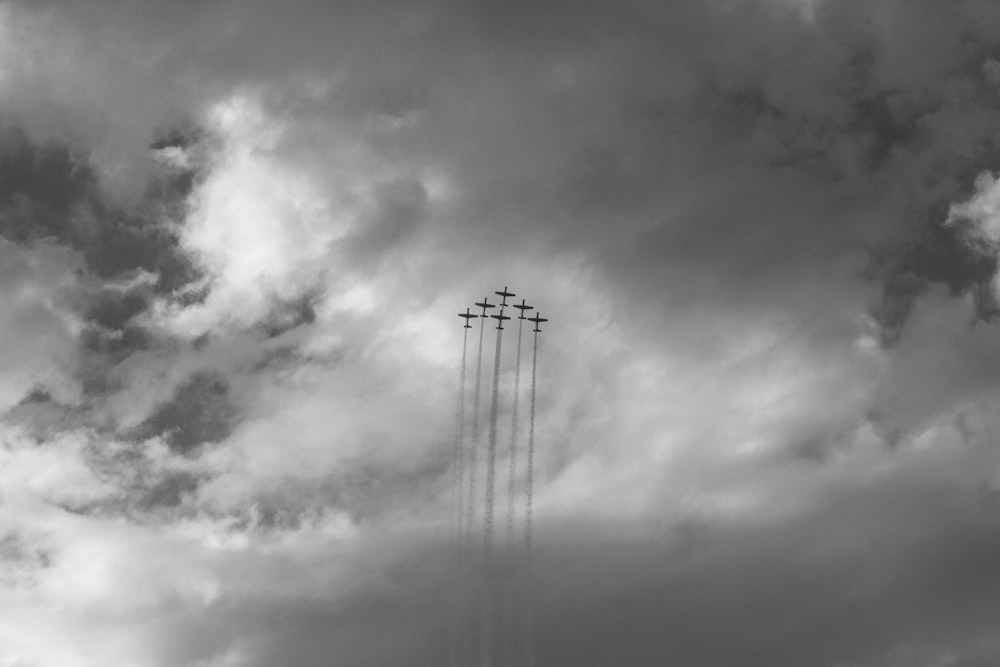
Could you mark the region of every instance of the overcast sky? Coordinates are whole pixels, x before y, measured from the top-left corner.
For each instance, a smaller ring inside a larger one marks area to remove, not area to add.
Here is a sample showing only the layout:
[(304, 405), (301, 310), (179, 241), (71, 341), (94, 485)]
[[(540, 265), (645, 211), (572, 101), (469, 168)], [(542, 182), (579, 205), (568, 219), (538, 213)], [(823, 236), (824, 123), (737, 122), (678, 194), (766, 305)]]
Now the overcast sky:
[(1000, 6), (992, 0), (583, 0), (507, 1), (0, 1), (0, 667), (430, 667), (445, 664), (448, 648), (449, 458), (462, 342), (458, 311), (505, 284), (551, 318), (541, 339), (538, 375), (535, 595), (539, 667), (983, 667), (1000, 664), (1000, 181)]

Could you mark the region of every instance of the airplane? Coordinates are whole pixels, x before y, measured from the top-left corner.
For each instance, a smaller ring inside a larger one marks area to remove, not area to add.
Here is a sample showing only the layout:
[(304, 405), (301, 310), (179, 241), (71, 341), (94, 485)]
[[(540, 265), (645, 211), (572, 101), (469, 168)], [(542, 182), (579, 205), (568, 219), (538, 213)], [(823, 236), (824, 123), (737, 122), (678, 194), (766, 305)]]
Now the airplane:
[(459, 313), (458, 316), (464, 318), (465, 318), (465, 323), (464, 328), (472, 328), (469, 322), (470, 319), (479, 317), (478, 315), (469, 313), (470, 309), (468, 307), (466, 313)]
[(525, 318), (535, 323), (535, 328), (533, 331), (537, 333), (541, 331), (540, 327), (540, 323), (549, 321), (548, 319), (540, 317), (540, 313), (535, 317)]
[(525, 311), (534, 309), (534, 307), (529, 305), (525, 305), (525, 299), (522, 299), (522, 304), (513, 304), (513, 307), (519, 309), (521, 312), (518, 318), (519, 320), (523, 320), (527, 319), (525, 316)]
[(499, 315), (491, 315), (490, 317), (498, 320), (498, 325), (496, 328), (499, 330), (503, 330), (504, 328), (502, 325), (504, 320), (508, 320), (512, 318), (503, 314), (503, 309), (501, 308)]
[(497, 306), (494, 304), (489, 304), (488, 299), (484, 298), (483, 302), (478, 302), (473, 305), (483, 308), (483, 312), (481, 317), (486, 317), (486, 308), (493, 308)]
[(506, 302), (506, 298), (515, 296), (515, 294), (507, 291), (507, 287), (506, 285), (502, 291), (498, 291), (494, 293), (502, 297), (503, 297), (501, 307), (505, 307), (507, 306)]

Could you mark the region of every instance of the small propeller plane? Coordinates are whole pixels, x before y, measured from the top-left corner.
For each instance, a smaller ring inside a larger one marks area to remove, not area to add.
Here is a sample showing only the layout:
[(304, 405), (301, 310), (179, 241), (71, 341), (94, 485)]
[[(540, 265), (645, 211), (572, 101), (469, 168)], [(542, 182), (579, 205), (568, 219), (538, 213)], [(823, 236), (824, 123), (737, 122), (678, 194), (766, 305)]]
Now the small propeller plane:
[(500, 330), (504, 329), (503, 325), (503, 321), (511, 319), (510, 317), (503, 314), (503, 309), (501, 306), (501, 312), (497, 315), (491, 315), (490, 317), (498, 320), (498, 324), (496, 329)]
[(518, 318), (519, 320), (523, 320), (527, 319), (525, 316), (525, 311), (531, 310), (535, 307), (525, 304), (525, 299), (522, 299), (522, 304), (513, 304), (513, 307), (519, 309), (521, 312)]
[(506, 298), (516, 296), (515, 294), (507, 291), (508, 289), (506, 285), (502, 291), (496, 291), (495, 294), (502, 297), (501, 307), (505, 307), (507, 306), (506, 302)]
[(541, 317), (539, 312), (538, 316), (526, 318), (530, 321), (535, 323), (535, 329), (532, 330), (537, 333), (541, 332), (540, 325), (542, 322), (546, 322), (549, 320)]
[(472, 328), (468, 321), (471, 319), (480, 317), (478, 315), (470, 313), (470, 308), (467, 308), (466, 313), (459, 313), (458, 316), (464, 318), (465, 318), (465, 323), (464, 328)]
[(484, 298), (483, 302), (478, 302), (473, 305), (483, 308), (483, 312), (481, 317), (486, 317), (486, 310), (489, 308), (493, 308), (497, 305), (488, 303), (488, 298)]

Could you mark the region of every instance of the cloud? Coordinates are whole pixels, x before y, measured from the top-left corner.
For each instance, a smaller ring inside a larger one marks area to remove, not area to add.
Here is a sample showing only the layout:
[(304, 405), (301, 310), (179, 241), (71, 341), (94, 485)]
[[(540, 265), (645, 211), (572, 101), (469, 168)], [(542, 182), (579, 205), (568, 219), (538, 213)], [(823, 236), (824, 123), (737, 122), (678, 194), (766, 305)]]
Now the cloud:
[(206, 372), (193, 375), (178, 386), (173, 397), (167, 402), (157, 407), (154, 411), (139, 427), (139, 437), (145, 439), (155, 435), (164, 435), (171, 447), (181, 452), (187, 452), (200, 445), (207, 443), (216, 443), (224, 439), (230, 432), (234, 409), (228, 399), (229, 389), (225, 377)]
[(0, 276), (3, 286), (0, 290), (0, 307), (4, 309), (6, 325), (0, 330), (0, 363), (4, 364), (3, 378), (0, 382), (0, 406), (8, 409), (37, 386), (52, 387), (51, 391), (65, 401), (74, 402), (82, 389), (74, 379), (77, 361), (74, 354), (76, 336), (81, 324), (73, 304), (74, 299), (81, 291), (76, 283), (74, 269), (82, 262), (77, 253), (42, 242), (28, 248), (0, 241)]
[[(958, 660), (992, 643), (986, 627), (998, 611), (979, 593), (992, 588), (995, 575), (988, 566), (994, 529), (977, 522), (990, 520), (961, 500), (961, 486), (941, 491), (936, 481), (903, 482), (892, 474), (870, 485), (866, 482), (838, 489), (818, 511), (791, 510), (793, 517), (761, 522), (749, 516), (728, 522), (698, 521), (685, 532), (633, 527), (629, 530), (580, 525), (562, 534), (562, 541), (543, 546), (538, 570), (546, 592), (540, 592), (539, 649), (552, 664), (604, 664), (613, 659), (651, 665), (677, 659), (700, 665), (747, 664), (887, 665), (894, 664), (938, 664), (943, 652)], [(944, 504), (947, 520), (930, 510)], [(799, 469), (797, 473), (818, 481), (810, 472)]]
[[(12, 316), (0, 325), (5, 493), (1, 551), (12, 564), (0, 661), (53, 665), (439, 664), (446, 631), (442, 542), (461, 305), (507, 283), (549, 317), (539, 367), (539, 651), (552, 664), (973, 664), (997, 653), (990, 631), (995, 531), (986, 510), (995, 472), (992, 343), (996, 136), (995, 11), (982, 3), (809, 2), (548, 3), (544, 6), (381, 3), (349, 8), (302, 0), (278, 8), (254, 1), (212, 5), (8, 3), (1, 13), (0, 90), (9, 129), (0, 145), (0, 306)], [(514, 368), (506, 356), (499, 381), (509, 389)], [(512, 406), (501, 400), (501, 437)]]

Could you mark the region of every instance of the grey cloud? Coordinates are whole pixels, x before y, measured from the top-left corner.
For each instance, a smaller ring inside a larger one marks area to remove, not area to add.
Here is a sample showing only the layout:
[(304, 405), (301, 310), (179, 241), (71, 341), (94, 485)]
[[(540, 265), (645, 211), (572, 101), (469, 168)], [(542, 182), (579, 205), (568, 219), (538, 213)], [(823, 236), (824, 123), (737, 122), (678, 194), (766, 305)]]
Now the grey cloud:
[(163, 508), (174, 508), (182, 505), (189, 495), (193, 495), (204, 478), (198, 475), (179, 471), (163, 475), (157, 480), (140, 479), (136, 487), (132, 503), (125, 508), (128, 513), (159, 510)]
[[(890, 334), (906, 317), (906, 291), (898, 287), (907, 277), (921, 285), (945, 282), (959, 292), (984, 284), (982, 264), (961, 251), (949, 230), (940, 230), (942, 207), (966, 194), (977, 171), (996, 160), (996, 96), (980, 69), (998, 37), (977, 31), (965, 47), (947, 48), (964, 29), (972, 2), (955, 11), (924, 2), (918, 9), (895, 4), (821, 3), (814, 24), (776, 15), (754, 3), (745, 3), (738, 11), (676, 12), (706, 38), (700, 43), (649, 40), (643, 53), (666, 73), (659, 84), (653, 76), (624, 84), (587, 87), (590, 65), (603, 65), (584, 51), (564, 55), (571, 64), (579, 57), (583, 85), (571, 91), (590, 103), (581, 117), (591, 124), (559, 145), (540, 140), (539, 149), (559, 157), (555, 167), (529, 183), (507, 178), (501, 196), (510, 218), (545, 217), (546, 230), (565, 228), (559, 248), (579, 243), (597, 263), (610, 265), (629, 288), (627, 295), (648, 294), (710, 267), (717, 281), (693, 296), (702, 302), (723, 300), (732, 288), (746, 298), (779, 302), (772, 276), (794, 281), (854, 249), (885, 246), (893, 261), (878, 280), (888, 282), (881, 311)], [(530, 134), (572, 123), (556, 113), (554, 93), (542, 90), (533, 117), (518, 125)], [(929, 43), (913, 39), (938, 18), (946, 34)], [(677, 68), (696, 81), (686, 89), (671, 90)], [(880, 11), (888, 23), (882, 31), (870, 25)], [(597, 170), (591, 178), (573, 166), (590, 164)], [(515, 155), (529, 164), (534, 153), (527, 147)], [(523, 210), (551, 198), (552, 209)], [(547, 185), (557, 187), (554, 195), (534, 193)], [(697, 208), (682, 206), (693, 190)], [(840, 274), (841, 285), (850, 285), (853, 276)]]
[(946, 207), (942, 204), (933, 207), (924, 219), (921, 229), (915, 231), (913, 239), (881, 256), (876, 260), (883, 283), (880, 300), (873, 312), (882, 328), (883, 340), (888, 344), (896, 344), (903, 333), (917, 301), (923, 297), (936, 285), (944, 285), (953, 296), (972, 295), (975, 305), (976, 317), (984, 322), (993, 322), (999, 312), (995, 294), (991, 286), (996, 273), (996, 264), (987, 256), (968, 246), (957, 229), (944, 227)]
[[(912, 7), (888, 3), (821, 3), (814, 23), (769, 8), (767, 3), (749, 2), (725, 7), (683, 2), (659, 9), (637, 4), (574, 3), (572, 11), (487, 5), (473, 11), (428, 2), (415, 17), (398, 8), (384, 9), (398, 22), (388, 21), (363, 44), (346, 39), (356, 58), (346, 59), (347, 47), (318, 48), (314, 58), (343, 62), (334, 92), (314, 110), (359, 133), (379, 151), (412, 166), (444, 164), (456, 180), (457, 201), (431, 204), (434, 233), (448, 238), (447, 256), (435, 254), (427, 263), (447, 262), (457, 271), (476, 266), (476, 252), (548, 257), (581, 253), (631, 302), (652, 298), (660, 305), (717, 304), (751, 300), (792, 312), (808, 307), (785, 287), (826, 266), (836, 279), (813, 283), (814, 294), (872, 291), (868, 296), (890, 342), (907, 319), (911, 302), (930, 285), (945, 282), (956, 290), (982, 293), (983, 267), (958, 250), (936, 249), (955, 240), (939, 228), (941, 207), (963, 195), (977, 170), (995, 158), (995, 94), (981, 68), (996, 42), (977, 3), (962, 3), (955, 11), (927, 3)], [(371, 130), (372, 120), (388, 116), (401, 121), (391, 134)], [(867, 286), (854, 256), (873, 253)], [(399, 28), (413, 19), (405, 38), (391, 40), (380, 32)], [(917, 38), (939, 23), (943, 32), (931, 44)], [(383, 13), (352, 15), (356, 25), (368, 25)], [(434, 290), (442, 280), (432, 280), (417, 289)], [(816, 309), (803, 317), (832, 317)], [(314, 61), (302, 53), (302, 72)], [(982, 312), (991, 310), (984, 294)]]
[(897, 342), (892, 365), (887, 369), (885, 380), (872, 402), (871, 409), (876, 423), (893, 435), (889, 442), (899, 443), (934, 420), (944, 418), (950, 419), (964, 411), (977, 412), (996, 398), (997, 392), (997, 378), (1000, 371), (996, 350), (997, 328), (977, 322), (975, 309), (960, 301), (953, 301), (941, 290), (930, 293), (916, 308), (906, 334)]
[[(608, 522), (590, 518), (540, 518), (533, 584), (540, 664), (598, 666), (618, 663), (652, 667), (679, 662), (692, 667), (724, 667), (735, 664), (761, 667), (836, 666), (883, 667), (976, 664), (997, 653), (993, 629), (998, 617), (1000, 533), (992, 509), (975, 491), (974, 477), (950, 476), (975, 464), (976, 457), (907, 464), (874, 482), (840, 483), (821, 506), (792, 510), (783, 518), (769, 519), (747, 515), (694, 520), (684, 531), (676, 523)], [(399, 534), (376, 539), (365, 547), (372, 558), (354, 571), (357, 585), (336, 595), (324, 591), (309, 599), (244, 599), (239, 605), (222, 602), (190, 614), (177, 636), (190, 636), (202, 652), (184, 652), (184, 661), (223, 654), (229, 646), (247, 649), (247, 665), (284, 664), (305, 667), (329, 663), (330, 656), (359, 665), (436, 665), (447, 648), (449, 565), (445, 543)], [(180, 648), (174, 648), (167, 664), (180, 664)], [(811, 475), (810, 469), (800, 468), (787, 473)]]
[(2, 144), (2, 161), (0, 165), (0, 185), (3, 191), (3, 235), (16, 243), (49, 237), (64, 239), (70, 235), (70, 225), (80, 206), (93, 191), (95, 184), (93, 174), (64, 147), (54, 146), (35, 148), (20, 134), (7, 131)]
[(81, 252), (90, 270), (99, 278), (114, 278), (140, 269), (158, 274), (157, 290), (168, 294), (199, 277), (193, 262), (180, 251), (176, 235), (158, 218), (166, 213), (178, 213), (178, 203), (189, 193), (190, 185), (169, 174), (153, 189), (143, 211), (136, 212), (119, 209), (108, 202), (90, 165), (70, 147), (57, 144), (34, 146), (17, 130), (6, 132), (0, 151), (0, 186), (3, 192), (2, 234), (10, 240), (21, 243), (44, 238), (52, 238)]
[[(171, 25), (167, 62), (181, 70), (195, 51), (181, 48), (226, 13), (232, 28), (197, 57), (197, 71), (232, 87), (281, 75), (291, 82), (335, 66), (334, 88), (317, 102), (302, 102), (290, 86), (278, 87), (270, 99), (277, 111), (300, 117), (307, 128), (315, 114), (330, 118), (403, 166), (445, 165), (456, 179), (458, 201), (423, 213), (472, 257), (490, 246), (498, 255), (516, 251), (556, 254), (582, 252), (623, 286), (622, 297), (654, 294), (709, 265), (731, 271), (701, 285), (695, 299), (726, 300), (727, 282), (739, 279), (744, 297), (753, 289), (772, 292), (768, 276), (802, 274), (808, 262), (828, 261), (895, 228), (900, 221), (883, 221), (878, 229), (867, 228), (888, 202), (863, 184), (873, 149), (887, 165), (908, 141), (924, 106), (893, 101), (879, 36), (864, 28), (874, 10), (854, 2), (842, 10), (824, 5), (814, 25), (749, 2), (728, 10), (688, 1), (657, 9), (639, 3), (554, 5), (543, 10), (487, 4), (473, 9), (448, 3), (385, 4), (338, 14), (304, 1), (284, 10), (278, 22), (263, 5), (229, 3), (206, 15), (183, 9), (167, 17), (153, 7), (111, 13), (111, 23), (121, 22), (156, 42), (154, 26)], [(394, 239), (405, 226), (375, 221), (359, 235), (359, 254), (372, 239)], [(846, 172), (846, 182), (825, 194), (826, 176), (810, 172), (811, 155), (834, 161), (820, 170)], [(399, 129), (380, 135), (376, 119), (399, 118)], [(734, 217), (722, 205), (733, 200), (745, 202), (740, 215)], [(875, 207), (862, 229), (858, 208)], [(331, 33), (313, 42), (307, 37), (321, 26)], [(91, 18), (66, 14), (92, 30)], [(452, 256), (456, 269), (474, 263)], [(786, 57), (818, 48), (806, 58)], [(927, 82), (932, 97), (939, 81)], [(396, 196), (384, 193), (388, 207)]]
[(44, 389), (35, 389), (0, 417), (6, 423), (20, 426), (40, 442), (44, 442), (64, 431), (88, 425), (88, 415), (79, 406), (65, 405), (54, 399)]
[(418, 179), (404, 180), (384, 184), (376, 193), (376, 208), (358, 224), (358, 230), (348, 239), (341, 250), (346, 260), (357, 265), (363, 272), (376, 272), (383, 262), (394, 256), (398, 258), (400, 247), (407, 247), (417, 233), (426, 223), (431, 212), (426, 189)]
[(279, 301), (271, 310), (264, 322), (259, 325), (267, 338), (274, 338), (301, 326), (306, 326), (314, 323), (316, 319), (315, 305), (320, 295), (307, 292), (294, 300)]
[(85, 314), (86, 320), (97, 326), (107, 330), (116, 331), (121, 329), (138, 315), (144, 312), (149, 307), (149, 296), (136, 291), (126, 292), (112, 292), (108, 291), (97, 295)]
[(225, 377), (217, 373), (200, 372), (192, 375), (176, 387), (171, 398), (159, 406), (137, 427), (134, 437), (145, 439), (162, 435), (172, 448), (181, 453), (193, 454), (201, 444), (221, 442), (231, 432), (238, 410), (230, 395), (229, 383)]
[(10, 530), (0, 534), (0, 561), (3, 565), (3, 572), (0, 576), (0, 582), (15, 590), (29, 590), (38, 585), (37, 574), (52, 565), (52, 554), (45, 544), (45, 537), (34, 532)]
[[(109, 386), (102, 378), (109, 365), (150, 344), (151, 336), (137, 318), (150, 306), (154, 298), (171, 298), (174, 293), (202, 276), (195, 264), (180, 248), (177, 235), (168, 222), (169, 216), (179, 214), (190, 187), (169, 173), (151, 185), (148, 198), (128, 211), (109, 202), (94, 172), (81, 151), (60, 144), (34, 145), (19, 130), (6, 128), (0, 148), (0, 235), (17, 243), (30, 245), (44, 240), (74, 249), (85, 262), (79, 274), (79, 300), (74, 304), (86, 324), (79, 341), (86, 352), (101, 358), (84, 361), (82, 372), (85, 385), (101, 394)], [(124, 289), (102, 282), (133, 279), (144, 271), (156, 277), (137, 288)]]
[(124, 520), (138, 526), (151, 525), (169, 526), (176, 520), (191, 520), (200, 515), (196, 500), (198, 488), (212, 477), (212, 473), (197, 468), (184, 451), (171, 452), (175, 458), (165, 457), (155, 451), (156, 445), (151, 443), (117, 442), (111, 440), (112, 428), (90, 429), (89, 435), (93, 440), (84, 451), (84, 460), (88, 468), (103, 486), (87, 497), (68, 497), (54, 503), (61, 510), (96, 524), (104, 520), (118, 521)]

